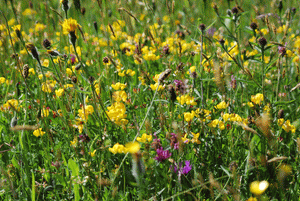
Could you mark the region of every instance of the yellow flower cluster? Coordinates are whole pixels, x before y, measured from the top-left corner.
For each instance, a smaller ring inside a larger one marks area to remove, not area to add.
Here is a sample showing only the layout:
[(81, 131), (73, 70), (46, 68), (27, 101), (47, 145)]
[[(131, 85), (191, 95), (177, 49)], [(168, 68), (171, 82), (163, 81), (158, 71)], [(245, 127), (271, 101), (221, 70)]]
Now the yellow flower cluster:
[(124, 104), (121, 102), (114, 102), (111, 106), (107, 107), (108, 111), (106, 111), (107, 114), (111, 121), (115, 122), (116, 124), (120, 126), (121, 125), (126, 125), (128, 122), (129, 121), (125, 119), (127, 116), (126, 112), (126, 108)]
[(237, 114), (232, 114), (224, 113), (222, 116), (222, 117), (225, 123), (226, 122), (228, 121), (233, 122), (242, 122), (247, 123), (247, 119), (243, 119)]
[(279, 118), (281, 119), (278, 119), (278, 125), (282, 127), (286, 132), (288, 132), (292, 131), (290, 132), (295, 133), (296, 131), (296, 127), (290, 123), (290, 120), (286, 120), (285, 122), (283, 118)]
[(199, 138), (200, 134), (201, 133), (195, 133), (191, 132), (193, 136), (193, 137), (191, 141), (193, 143), (201, 144), (199, 143), (201, 143), (198, 138)]
[(54, 80), (47, 80), (47, 81), (42, 83), (42, 91), (49, 93), (51, 93), (53, 90), (56, 84), (56, 81)]
[(64, 89), (60, 88), (57, 90), (55, 90), (55, 93), (57, 98), (61, 97), (64, 93)]
[(7, 100), (7, 102), (0, 107), (0, 111), (7, 111), (11, 109), (12, 108), (15, 110), (19, 110), (19, 106), (18, 108), (19, 103), (18, 100), (14, 99), (9, 99), (11, 100)]
[(264, 102), (264, 98), (263, 94), (259, 93), (255, 95), (252, 95), (251, 98), (251, 102), (248, 102), (248, 105), (251, 107), (255, 106), (253, 104), (253, 103), (257, 105), (260, 105), (263, 100)]
[(225, 101), (220, 102), (217, 106), (214, 107), (217, 109), (226, 109), (227, 107), (227, 105)]
[(123, 90), (121, 91), (115, 91), (112, 96), (114, 100), (118, 102), (122, 101), (125, 102), (127, 98), (127, 93)]
[(152, 47), (148, 48), (150, 47), (146, 46), (142, 48), (143, 58), (144, 59), (147, 61), (155, 61), (159, 59), (160, 57), (159, 55), (155, 55), (156, 49)]
[(123, 84), (119, 82), (115, 84), (112, 84), (111, 87), (115, 90), (120, 90), (121, 89), (122, 90), (126, 88), (127, 84)]
[(88, 119), (88, 115), (89, 115), (93, 114), (94, 110), (93, 106), (91, 105), (86, 105), (84, 108), (83, 110), (83, 108), (78, 110), (79, 115), (78, 113), (78, 115), (82, 120), (87, 121)]
[(121, 144), (117, 143), (111, 148), (109, 148), (109, 151), (113, 153), (113, 154), (120, 153), (129, 153), (133, 154), (139, 152), (140, 148), (140, 144), (137, 142), (130, 142), (125, 145), (125, 146)]
[(223, 121), (219, 121), (218, 119), (215, 119), (209, 123), (208, 126), (212, 128), (216, 128), (218, 126), (220, 130), (224, 130), (225, 129), (225, 125)]
[(37, 137), (42, 136), (46, 133), (43, 131), (42, 132), (42, 128), (40, 128), (35, 130), (34, 129), (33, 135)]
[(202, 122), (205, 122), (206, 120), (210, 120), (211, 118), (210, 114), (212, 113), (208, 110), (206, 109), (201, 109), (200, 111), (199, 107), (195, 112), (196, 113), (196, 117), (200, 119), (199, 120)]
[(148, 135), (145, 133), (141, 136), (143, 137), (137, 137), (137, 141), (139, 142), (146, 143), (147, 141), (150, 142), (152, 141), (152, 135)]
[(194, 111), (190, 111), (192, 112), (184, 112), (184, 119), (187, 123), (188, 122), (192, 121), (196, 114)]
[(182, 105), (186, 104), (188, 105), (192, 105), (194, 106), (198, 104), (194, 101), (194, 97), (192, 97), (187, 94), (186, 95), (178, 96), (177, 98), (178, 102)]

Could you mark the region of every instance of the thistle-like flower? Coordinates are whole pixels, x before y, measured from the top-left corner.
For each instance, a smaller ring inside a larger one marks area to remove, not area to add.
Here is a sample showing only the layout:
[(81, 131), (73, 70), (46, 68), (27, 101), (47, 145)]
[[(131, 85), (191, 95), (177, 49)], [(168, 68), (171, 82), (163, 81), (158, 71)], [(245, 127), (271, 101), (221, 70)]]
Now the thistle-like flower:
[(69, 34), (70, 42), (74, 47), (75, 45), (77, 37), (76, 34), (76, 29), (81, 27), (77, 22), (75, 19), (69, 18), (70, 19), (65, 19), (63, 23), (61, 24), (63, 28), (63, 34), (65, 35)]

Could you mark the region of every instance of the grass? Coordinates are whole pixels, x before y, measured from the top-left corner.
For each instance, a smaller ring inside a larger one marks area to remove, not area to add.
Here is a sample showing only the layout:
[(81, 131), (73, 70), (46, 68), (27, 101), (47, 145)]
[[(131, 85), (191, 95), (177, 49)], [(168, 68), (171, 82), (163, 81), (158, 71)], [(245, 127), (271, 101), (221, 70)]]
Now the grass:
[(0, 196), (2, 200), (247, 200), (299, 200), (299, 115), (299, 16), (297, 1), (247, 1), (237, 4), (232, 1), (128, 1), (42, 1), (6, 1), (1, 1), (0, 16), (0, 83), (1, 87), (0, 118)]

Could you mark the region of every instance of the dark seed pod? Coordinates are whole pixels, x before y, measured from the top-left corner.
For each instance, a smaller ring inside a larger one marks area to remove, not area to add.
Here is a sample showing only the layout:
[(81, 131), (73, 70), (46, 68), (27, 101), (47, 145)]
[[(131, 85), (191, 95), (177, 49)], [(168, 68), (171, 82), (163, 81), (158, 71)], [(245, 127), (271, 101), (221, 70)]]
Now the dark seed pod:
[(225, 40), (223, 38), (219, 40), (219, 43), (223, 46), (225, 42)]
[(256, 30), (258, 27), (257, 23), (253, 22), (250, 24), (250, 28), (253, 30)]
[(168, 69), (166, 70), (160, 74), (159, 78), (158, 79), (158, 80), (160, 83), (164, 81), (170, 74), (172, 71), (171, 69)]
[(72, 76), (72, 78), (71, 79), (74, 84), (78, 83), (77, 82), (77, 77), (76, 76)]
[(90, 76), (89, 79), (90, 84), (92, 85), (94, 82), (95, 78), (92, 76)]
[(204, 25), (203, 23), (199, 25), (200, 30), (203, 32), (204, 31), (206, 27), (205, 24)]
[(284, 116), (284, 110), (282, 109), (280, 110), (279, 110), (278, 114), (278, 118), (283, 118)]
[(28, 64), (25, 64), (23, 67), (23, 75), (25, 79), (28, 78), (29, 72), (29, 68)]
[(171, 85), (170, 84), (168, 88), (170, 95), (170, 100), (173, 102), (176, 100), (177, 96), (175, 92), (175, 90), (173, 86)]
[(83, 6), (81, 9), (81, 14), (84, 15), (85, 15), (86, 10)]
[(69, 4), (68, 6), (69, 1), (67, 0), (63, 0), (61, 2), (62, 4), (62, 8), (66, 13), (69, 9)]
[(43, 47), (48, 50), (51, 48), (51, 43), (48, 39), (44, 39), (43, 42)]
[(264, 48), (267, 44), (267, 40), (263, 37), (262, 37), (258, 40), (260, 41), (258, 41), (262, 48)]
[(239, 12), (237, 7), (233, 7), (231, 11), (233, 14), (238, 14), (238, 12)]
[(81, 9), (81, 5), (80, 0), (73, 0), (74, 5), (76, 10), (80, 11), (79, 10)]
[(77, 39), (77, 35), (76, 37), (75, 31), (71, 31), (70, 33), (69, 31), (69, 38), (72, 45), (75, 46), (76, 41)]
[(104, 61), (102, 62), (106, 64), (109, 63), (109, 58), (106, 56), (105, 56), (102, 61)]
[(96, 31), (97, 33), (98, 31), (98, 25), (96, 21), (93, 22), (94, 28)]

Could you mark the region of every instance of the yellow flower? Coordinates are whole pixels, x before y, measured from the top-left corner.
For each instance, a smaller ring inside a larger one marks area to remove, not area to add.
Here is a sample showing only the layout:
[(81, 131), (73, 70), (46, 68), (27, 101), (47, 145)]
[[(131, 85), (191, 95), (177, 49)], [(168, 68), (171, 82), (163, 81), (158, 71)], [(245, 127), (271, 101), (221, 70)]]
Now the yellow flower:
[(264, 98), (263, 94), (259, 93), (254, 96), (253, 94), (251, 97), (251, 101), (255, 104), (256, 104), (260, 105), (261, 103), (264, 99)]
[(130, 152), (128, 153), (134, 154), (138, 152), (139, 152), (140, 148), (140, 144), (137, 142), (130, 142), (126, 144), (125, 147), (125, 152)]
[(187, 144), (188, 144), (190, 140), (187, 138), (187, 134), (185, 134), (183, 138), (182, 136), (182, 141)]
[(256, 195), (260, 195), (265, 192), (266, 189), (268, 188), (269, 184), (267, 181), (263, 181), (259, 182), (260, 181), (255, 181), (250, 184), (250, 189), (251, 193), (255, 194)]
[(119, 145), (121, 144), (117, 143), (111, 148), (109, 148), (109, 151), (113, 153), (114, 154), (118, 153), (122, 153), (126, 150), (125, 149), (124, 145)]
[(115, 84), (112, 84), (111, 86), (114, 90), (118, 90), (121, 89), (122, 90), (126, 88), (127, 84), (123, 84), (119, 82)]
[(247, 199), (247, 201), (257, 201), (257, 198), (253, 197), (249, 197), (251, 198)]
[(279, 121), (277, 122), (279, 126), (282, 126), (284, 122), (284, 120), (285, 119), (281, 118), (277, 120)]
[(184, 119), (187, 123), (188, 122), (192, 121), (195, 115), (195, 112), (192, 111), (191, 113), (189, 112), (184, 112)]
[(147, 141), (147, 139), (149, 143), (152, 139), (152, 135), (148, 135), (145, 133), (141, 136), (143, 137), (137, 137), (137, 141), (139, 142), (146, 143)]
[(42, 136), (46, 133), (42, 131), (42, 128), (38, 128), (40, 129), (36, 129), (33, 133), (33, 135), (37, 137)]
[(49, 115), (49, 110), (47, 109), (43, 109), (41, 113), (41, 116), (44, 117), (48, 117)]
[(217, 106), (214, 107), (217, 109), (226, 109), (227, 105), (225, 101), (220, 102)]
[(114, 92), (112, 96), (114, 100), (118, 102), (122, 101), (125, 102), (127, 98), (127, 95), (125, 91), (118, 91)]
[(72, 74), (72, 70), (70, 68), (66, 68), (66, 74), (69, 76), (73, 75)]
[(35, 13), (37, 12), (29, 8), (28, 8), (24, 10), (22, 14), (23, 15), (25, 16), (37, 14)]
[(63, 95), (64, 91), (65, 90), (61, 88), (57, 90), (55, 90), (55, 93), (58, 98), (59, 97)]
[(77, 27), (81, 27), (77, 22), (75, 19), (71, 18), (67, 19), (65, 19), (63, 23), (61, 25), (63, 28), (63, 34), (66, 35), (70, 33), (71, 32), (75, 32), (75, 31)]
[(89, 152), (89, 155), (92, 157), (96, 156), (95, 155), (96, 150), (92, 151), (94, 152)]
[(1, 84), (5, 83), (6, 79), (4, 77), (0, 77), (0, 84)]
[(48, 59), (44, 59), (42, 65), (46, 67), (49, 67), (49, 60)]
[(34, 68), (30, 68), (29, 71), (29, 75), (35, 75), (35, 73)]
[(191, 132), (193, 136), (192, 140), (190, 141), (193, 143), (201, 144), (199, 143), (201, 143), (198, 138), (199, 138), (200, 134), (201, 133), (196, 133), (196, 134), (192, 132)]

